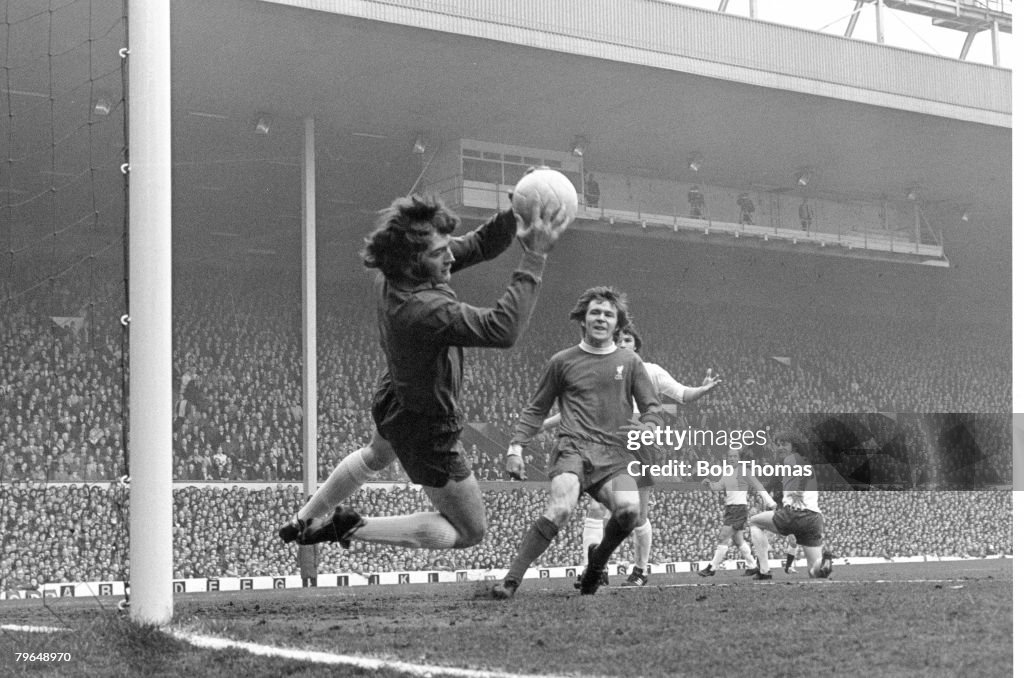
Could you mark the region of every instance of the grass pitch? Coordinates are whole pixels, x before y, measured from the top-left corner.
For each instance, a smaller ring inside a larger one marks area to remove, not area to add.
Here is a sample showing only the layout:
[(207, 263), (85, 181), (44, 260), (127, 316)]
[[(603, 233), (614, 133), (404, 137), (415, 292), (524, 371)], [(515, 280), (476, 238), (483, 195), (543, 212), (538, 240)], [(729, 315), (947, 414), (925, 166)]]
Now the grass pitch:
[[(808, 675), (818, 671), (849, 676), (1006, 676), (1012, 672), (1012, 559), (940, 563), (837, 566), (831, 581), (809, 580), (804, 573), (786, 575), (777, 569), (773, 583), (756, 583), (732, 570), (704, 580), (694, 574), (654, 575), (645, 589), (620, 588), (621, 576), (593, 597), (581, 597), (568, 579), (527, 580), (512, 601), (490, 601), (482, 583), (232, 592), (176, 595), (174, 628), (268, 646), (406, 662), (413, 666), (376, 668), (325, 665), (301, 659), (257, 656), (239, 649), (203, 650), (154, 628), (135, 626), (113, 608), (112, 600), (7, 601), (0, 607), (4, 624), (60, 626), (71, 631), (47, 634), (5, 630), (0, 636), (0, 674), (95, 676), (231, 676), (446, 675), (441, 667), (509, 675), (637, 676)], [(58, 662), (15, 662), (16, 652), (67, 652), (71, 660)]]

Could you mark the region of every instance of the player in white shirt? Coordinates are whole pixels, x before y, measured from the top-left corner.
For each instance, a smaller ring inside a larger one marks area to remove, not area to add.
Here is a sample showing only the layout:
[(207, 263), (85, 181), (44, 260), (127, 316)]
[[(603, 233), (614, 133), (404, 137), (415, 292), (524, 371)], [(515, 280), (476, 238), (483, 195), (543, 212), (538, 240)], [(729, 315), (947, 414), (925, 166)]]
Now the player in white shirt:
[[(652, 476), (642, 475), (635, 478), (640, 495), (640, 514), (637, 527), (633, 530), (634, 551), (635, 555), (634, 566), (623, 586), (644, 586), (649, 579), (646, 573), (651, 551), (653, 531), (648, 516), (651, 492), (654, 482)], [(721, 383), (720, 376), (713, 376), (710, 367), (700, 387), (687, 386), (677, 382), (662, 366), (644, 361), (644, 366), (659, 395), (681, 403), (691, 402), (702, 397)], [(588, 504), (588, 510), (582, 533), (582, 546), (584, 566), (586, 565), (589, 545), (600, 543), (603, 537), (605, 524), (610, 514), (599, 502), (591, 499)], [(639, 353), (643, 341), (634, 326), (629, 326), (621, 331), (617, 344), (619, 348)], [(561, 419), (557, 414), (545, 420), (542, 428), (546, 430), (556, 425)], [(646, 463), (655, 461), (648, 458)]]
[[(808, 564), (809, 575), (814, 578), (828, 578), (833, 571), (832, 554), (823, 550), (824, 523), (820, 508), (817, 478), (813, 473), (794, 473), (783, 476), (783, 499), (781, 507), (757, 514), (750, 519), (751, 538), (758, 561), (759, 571), (753, 575), (755, 580), (772, 580), (772, 575), (768, 560), (768, 531), (783, 535), (794, 535), (798, 545), (803, 548)], [(794, 449), (792, 435), (784, 433), (776, 437), (776, 446), (785, 465), (803, 470), (814, 468), (800, 452)]]
[(776, 509), (776, 503), (755, 476), (744, 472), (740, 462), (740, 450), (730, 449), (726, 459), (733, 472), (723, 475), (717, 482), (706, 478), (701, 481), (703, 486), (708, 489), (725, 491), (725, 505), (722, 524), (719, 531), (719, 539), (711, 563), (697, 573), (703, 577), (713, 577), (733, 544), (737, 547), (746, 564), (746, 575), (752, 575), (757, 571), (756, 562), (743, 533), (748, 521), (748, 491), (757, 491), (768, 510)]

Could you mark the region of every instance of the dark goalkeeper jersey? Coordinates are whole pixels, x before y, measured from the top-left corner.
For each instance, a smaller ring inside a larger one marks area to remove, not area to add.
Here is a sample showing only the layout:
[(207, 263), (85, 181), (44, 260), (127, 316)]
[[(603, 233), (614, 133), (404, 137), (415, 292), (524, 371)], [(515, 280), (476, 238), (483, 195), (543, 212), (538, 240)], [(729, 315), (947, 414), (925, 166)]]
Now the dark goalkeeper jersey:
[[(459, 406), (463, 372), (463, 347), (511, 347), (525, 330), (537, 300), (545, 259), (543, 255), (526, 252), (510, 283), (493, 308), (479, 308), (459, 301), (450, 285), (427, 282), (393, 281), (378, 273), (376, 283), (378, 328), (388, 370), (381, 380), (378, 390), (392, 389), (401, 409), (434, 419), (456, 421), (461, 428), (462, 415)], [(516, 221), (508, 209), (470, 233), (450, 240), (454, 272), (498, 256), (510, 245), (516, 235)]]
[(624, 446), (625, 436), (618, 430), (633, 419), (633, 404), (635, 400), (642, 421), (663, 425), (663, 412), (658, 394), (639, 356), (633, 350), (617, 349), (607, 354), (590, 353), (578, 345), (555, 354), (549, 361), (531, 403), (522, 412), (511, 443), (525, 445), (538, 430), (556, 400), (561, 414), (557, 435), (614, 446)]

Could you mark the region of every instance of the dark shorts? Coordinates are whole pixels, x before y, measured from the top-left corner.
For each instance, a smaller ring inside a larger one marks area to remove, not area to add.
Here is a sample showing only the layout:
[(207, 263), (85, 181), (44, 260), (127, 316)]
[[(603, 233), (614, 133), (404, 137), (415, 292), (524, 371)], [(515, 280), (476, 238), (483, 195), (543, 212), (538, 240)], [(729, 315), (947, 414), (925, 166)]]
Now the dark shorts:
[(748, 507), (745, 505), (726, 505), (723, 515), (723, 526), (729, 527), (738, 532), (743, 530), (747, 526), (748, 512)]
[(823, 544), (824, 524), (822, 514), (805, 509), (799, 510), (784, 506), (774, 510), (773, 522), (780, 535), (794, 535), (799, 546), (818, 547)]
[(586, 492), (596, 498), (599, 491), (608, 481), (619, 475), (631, 477), (627, 470), (629, 462), (637, 459), (622, 447), (577, 440), (561, 436), (550, 456), (548, 477), (553, 478), (563, 473), (573, 473), (580, 478), (581, 492)]
[(460, 440), (462, 429), (461, 423), (456, 418), (446, 419), (429, 418), (417, 413), (405, 411), (397, 405), (393, 393), (389, 390), (381, 390), (375, 396), (372, 411), (373, 418), (379, 432), (391, 445), (400, 463), (412, 482), (429, 487), (439, 488), (444, 486), (450, 481), (461, 481), (471, 476), (472, 472), (463, 455)]

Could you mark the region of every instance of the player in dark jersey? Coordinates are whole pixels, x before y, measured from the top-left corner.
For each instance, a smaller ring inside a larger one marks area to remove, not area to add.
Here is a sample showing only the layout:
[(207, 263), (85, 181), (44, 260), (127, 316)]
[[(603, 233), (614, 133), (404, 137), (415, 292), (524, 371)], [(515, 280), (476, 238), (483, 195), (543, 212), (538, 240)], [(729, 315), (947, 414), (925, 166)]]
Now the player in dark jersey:
[[(577, 302), (569, 317), (580, 326), (582, 337), (580, 344), (559, 352), (549, 360), (531, 403), (523, 410), (509, 449), (507, 470), (512, 477), (523, 478), (522, 448), (540, 429), (556, 400), (561, 414), (556, 445), (549, 462), (550, 498), (547, 510), (530, 525), (504, 579), (491, 590), (494, 597), (502, 599), (512, 598), (529, 566), (544, 551), (571, 516), (582, 492), (588, 492), (612, 512), (600, 543), (590, 547), (588, 564), (579, 583), (582, 595), (594, 595), (601, 583), (601, 573), (616, 548), (635, 528), (639, 514), (639, 492), (634, 478), (626, 470), (635, 457), (627, 450), (625, 437), (632, 431), (664, 425), (663, 411), (657, 392), (638, 354), (618, 348), (615, 341), (621, 329), (629, 325), (630, 319), (625, 296), (611, 287), (587, 289)], [(633, 421), (633, 401), (640, 413), (638, 424)]]

